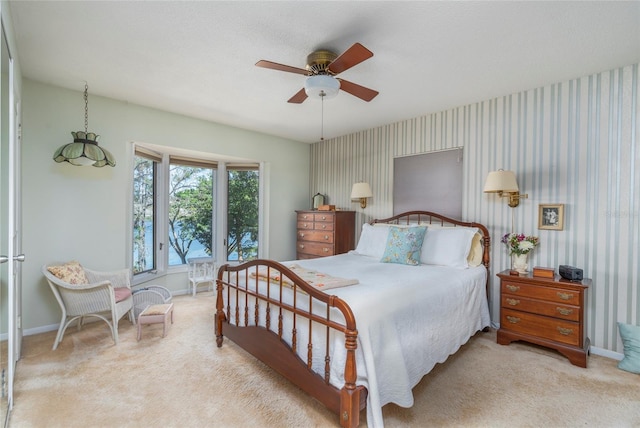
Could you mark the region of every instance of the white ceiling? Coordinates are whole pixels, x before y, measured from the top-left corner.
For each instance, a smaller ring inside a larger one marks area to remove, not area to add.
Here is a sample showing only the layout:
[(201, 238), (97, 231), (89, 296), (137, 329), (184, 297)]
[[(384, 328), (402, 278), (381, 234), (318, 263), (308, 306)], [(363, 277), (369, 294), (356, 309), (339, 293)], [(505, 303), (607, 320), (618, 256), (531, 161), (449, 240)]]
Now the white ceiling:
[(640, 2), (531, 1), (527, 2), (430, 2), (238, 1), (9, 1), (23, 77), (82, 92), (86, 80), (90, 93), (309, 143), (321, 140), (321, 101), (308, 98), (302, 105), (285, 102), (303, 86), (305, 76), (255, 67), (260, 58), (304, 69), (308, 53), (323, 47), (339, 54), (358, 41), (373, 52), (374, 56), (338, 76), (381, 92), (369, 103), (342, 92), (335, 98), (324, 102), (324, 138), (330, 138), (622, 66), (640, 62)]

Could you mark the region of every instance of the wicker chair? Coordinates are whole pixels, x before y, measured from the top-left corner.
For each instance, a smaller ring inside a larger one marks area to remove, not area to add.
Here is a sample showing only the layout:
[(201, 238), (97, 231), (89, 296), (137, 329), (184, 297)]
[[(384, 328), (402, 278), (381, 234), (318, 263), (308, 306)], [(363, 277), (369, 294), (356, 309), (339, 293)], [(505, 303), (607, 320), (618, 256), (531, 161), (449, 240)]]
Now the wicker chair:
[(115, 343), (118, 344), (118, 322), (125, 314), (129, 314), (130, 323), (135, 324), (134, 312), (130, 281), (131, 274), (129, 268), (111, 272), (103, 272), (82, 268), (88, 280), (88, 284), (70, 284), (53, 275), (47, 268), (54, 264), (42, 266), (42, 271), (52, 291), (62, 310), (62, 317), (56, 338), (52, 349), (56, 350), (64, 335), (66, 329), (73, 321), (78, 320), (77, 326), (80, 331), (86, 317), (96, 317), (106, 322), (110, 329)]
[(172, 297), (171, 292), (165, 287), (157, 285), (149, 285), (145, 287), (133, 290), (134, 316), (137, 322), (140, 313), (150, 305), (171, 303)]

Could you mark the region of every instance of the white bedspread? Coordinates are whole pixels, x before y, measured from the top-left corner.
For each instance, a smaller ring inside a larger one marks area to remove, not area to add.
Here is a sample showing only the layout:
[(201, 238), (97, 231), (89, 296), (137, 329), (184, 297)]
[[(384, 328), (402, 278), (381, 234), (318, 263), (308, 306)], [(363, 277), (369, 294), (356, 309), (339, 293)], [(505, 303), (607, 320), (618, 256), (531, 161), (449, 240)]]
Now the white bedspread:
[[(359, 279), (359, 284), (326, 291), (346, 301), (354, 312), (358, 331), (357, 367), (358, 375), (357, 383), (368, 389), (367, 414), (368, 427), (383, 427), (382, 406), (392, 402), (404, 407), (413, 406), (412, 388), (438, 363), (443, 362), (479, 330), (491, 324), (485, 290), (486, 270), (483, 266), (463, 270), (429, 265), (411, 266), (379, 262), (374, 258), (352, 252), (343, 255), (294, 262), (304, 267), (339, 277)], [(346, 357), (343, 337), (334, 337), (332, 346), (330, 383), (339, 388), (345, 383), (342, 373)], [(323, 374), (323, 344), (314, 339), (313, 370)], [(306, 349), (300, 351), (302, 360), (306, 360)], [(306, 339), (301, 337), (299, 342), (304, 343)]]

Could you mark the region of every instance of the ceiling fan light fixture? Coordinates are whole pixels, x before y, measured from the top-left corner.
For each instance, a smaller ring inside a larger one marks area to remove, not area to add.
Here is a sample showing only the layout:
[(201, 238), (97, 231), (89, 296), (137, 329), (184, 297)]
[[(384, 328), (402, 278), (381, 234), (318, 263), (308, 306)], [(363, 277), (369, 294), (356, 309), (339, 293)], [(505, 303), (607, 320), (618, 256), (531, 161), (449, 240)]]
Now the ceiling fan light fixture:
[(333, 98), (338, 94), (340, 87), (340, 82), (335, 77), (328, 75), (315, 75), (307, 78), (304, 85), (305, 91), (308, 97), (319, 99), (328, 99)]

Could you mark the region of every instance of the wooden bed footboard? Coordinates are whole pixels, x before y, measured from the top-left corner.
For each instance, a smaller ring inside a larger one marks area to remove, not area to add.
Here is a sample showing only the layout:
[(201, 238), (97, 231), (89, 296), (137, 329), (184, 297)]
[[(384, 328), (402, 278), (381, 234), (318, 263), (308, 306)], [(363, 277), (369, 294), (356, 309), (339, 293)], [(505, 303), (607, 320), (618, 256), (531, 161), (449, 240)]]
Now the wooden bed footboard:
[[(338, 415), (342, 427), (358, 427), (360, 410), (365, 408), (367, 391), (363, 386), (357, 386), (356, 353), (358, 335), (355, 318), (349, 305), (339, 298), (315, 289), (282, 264), (271, 260), (258, 259), (236, 266), (224, 265), (218, 270), (215, 331), (217, 346), (221, 347), (225, 336), (282, 375)], [(337, 334), (346, 351), (346, 358), (343, 370), (344, 386), (340, 389), (330, 384), (331, 348)], [(321, 371), (316, 367), (320, 356), (324, 362)], [(323, 356), (313, 354), (322, 348)], [(315, 360), (316, 368), (311, 370)]]

